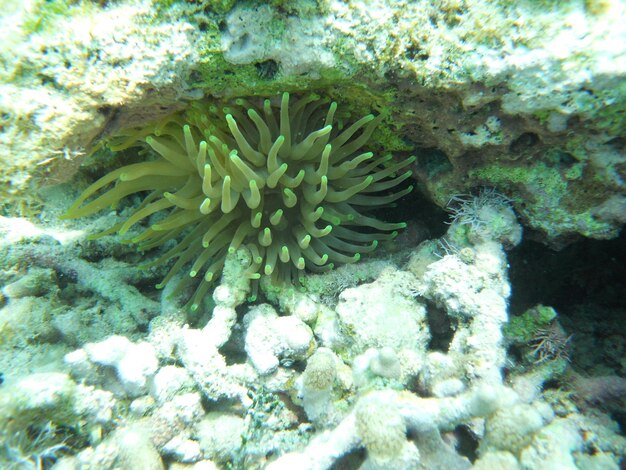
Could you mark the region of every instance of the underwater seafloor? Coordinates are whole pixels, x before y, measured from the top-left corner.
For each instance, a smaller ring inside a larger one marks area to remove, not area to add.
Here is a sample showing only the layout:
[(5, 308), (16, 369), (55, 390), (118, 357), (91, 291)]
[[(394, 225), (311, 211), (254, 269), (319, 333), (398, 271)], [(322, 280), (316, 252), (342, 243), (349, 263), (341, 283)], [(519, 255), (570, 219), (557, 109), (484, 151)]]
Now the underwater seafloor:
[(626, 2), (622, 0), (436, 0), (431, 2), (382, 0), (0, 0), (0, 468), (7, 469), (524, 469), (626, 469), (626, 215)]

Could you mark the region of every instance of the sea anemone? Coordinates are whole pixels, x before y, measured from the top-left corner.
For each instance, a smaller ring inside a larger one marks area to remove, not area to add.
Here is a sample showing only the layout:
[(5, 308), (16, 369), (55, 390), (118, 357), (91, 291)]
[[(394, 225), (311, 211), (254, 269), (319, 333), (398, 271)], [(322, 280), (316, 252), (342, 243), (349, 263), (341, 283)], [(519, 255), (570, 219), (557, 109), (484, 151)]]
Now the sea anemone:
[[(185, 268), (188, 274), (175, 292), (179, 292), (194, 278), (202, 278), (189, 302), (194, 311), (222, 269), (226, 255), (245, 245), (252, 259), (245, 275), (254, 280), (267, 275), (275, 282), (300, 282), (305, 271), (319, 272), (332, 269), (335, 263), (352, 263), (376, 248), (379, 241), (393, 239), (405, 224), (384, 222), (364, 214), (370, 210), (387, 206), (411, 191), (411, 187), (392, 191), (412, 174), (404, 169), (414, 161), (413, 157), (394, 164), (391, 155), (375, 157), (373, 153), (361, 151), (381, 118), (370, 114), (343, 128), (336, 117), (337, 104), (314, 96), (291, 100), (287, 92), (278, 100), (238, 100), (226, 107), (196, 104), (185, 112), (172, 116), (157, 126), (134, 135), (132, 145), (143, 145), (152, 157), (147, 161), (128, 165), (111, 172), (90, 185), (67, 211), (65, 218), (75, 218), (95, 213), (132, 194), (147, 192), (143, 201), (123, 222), (100, 234), (127, 233), (135, 224), (151, 219), (147, 228), (129, 240), (142, 251), (166, 245), (170, 248), (150, 265), (176, 260), (157, 288), (161, 288)], [(130, 146), (128, 142), (116, 149)]]

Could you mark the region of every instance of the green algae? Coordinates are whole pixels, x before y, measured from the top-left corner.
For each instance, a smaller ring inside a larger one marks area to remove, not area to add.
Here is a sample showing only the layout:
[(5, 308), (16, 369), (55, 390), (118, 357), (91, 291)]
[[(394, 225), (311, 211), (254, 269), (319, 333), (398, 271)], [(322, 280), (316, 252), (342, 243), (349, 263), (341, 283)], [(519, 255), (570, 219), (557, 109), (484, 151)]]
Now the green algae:
[(566, 170), (557, 166), (551, 166), (543, 162), (537, 162), (528, 167), (508, 167), (504, 165), (493, 164), (470, 170), (469, 177), (485, 186), (496, 187), (508, 195), (512, 195), (513, 201), (518, 203), (517, 211), (528, 218), (529, 223), (533, 228), (541, 231), (550, 237), (564, 232), (578, 232), (584, 236), (606, 238), (616, 234), (616, 229), (609, 223), (598, 219), (593, 212), (594, 204), (601, 200), (602, 195), (593, 190), (587, 191), (583, 188), (578, 188), (574, 191), (570, 187), (571, 181), (578, 181), (584, 170), (584, 163), (575, 164)]
[(512, 317), (504, 327), (503, 332), (506, 338), (513, 343), (526, 343), (532, 340), (535, 336), (537, 331), (549, 325), (557, 316), (557, 312), (551, 306), (538, 305), (523, 313), (522, 315)]
[(24, 18), (22, 24), (22, 30), (26, 35), (35, 34), (40, 34), (52, 31), (57, 21), (64, 18), (79, 15), (89, 14), (95, 11), (97, 7), (96, 2), (89, 1), (63, 0), (48, 1), (44, 0), (36, 0), (28, 10), (28, 14)]

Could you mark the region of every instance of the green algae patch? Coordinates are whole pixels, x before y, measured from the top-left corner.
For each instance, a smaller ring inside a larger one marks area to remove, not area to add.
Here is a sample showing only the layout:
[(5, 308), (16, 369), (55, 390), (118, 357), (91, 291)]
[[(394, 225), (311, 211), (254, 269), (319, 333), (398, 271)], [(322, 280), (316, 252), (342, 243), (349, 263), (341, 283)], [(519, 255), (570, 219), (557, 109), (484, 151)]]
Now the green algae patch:
[(27, 35), (51, 31), (54, 26), (59, 19), (76, 15), (84, 15), (95, 11), (97, 7), (96, 3), (91, 1), (59, 0), (50, 1), (44, 0), (38, 0), (33, 3), (22, 23), (22, 30)]
[(598, 194), (598, 190), (586, 185), (570, 185), (584, 173), (584, 164), (575, 164), (565, 169), (542, 162), (538, 162), (529, 167), (510, 167), (494, 164), (470, 170), (468, 174), (471, 179), (484, 186), (495, 187), (507, 194), (512, 194), (519, 214), (527, 219), (528, 224), (551, 238), (563, 232), (576, 232), (588, 237), (605, 238), (617, 235), (616, 229), (609, 223), (598, 219), (593, 213), (594, 205), (603, 200), (602, 194)]
[(529, 167), (509, 167), (502, 165), (494, 164), (470, 170), (469, 173), (470, 178), (482, 181), (485, 186), (492, 186), (507, 189), (520, 185), (524, 186), (527, 191), (536, 198), (544, 199), (550, 205), (557, 206), (560, 200), (567, 191), (567, 182), (563, 180), (559, 170), (557, 168), (551, 167), (542, 162), (538, 162)]
[(557, 317), (557, 312), (550, 306), (538, 305), (524, 312), (522, 315), (512, 317), (504, 328), (503, 332), (506, 338), (514, 343), (526, 343), (532, 340), (538, 330), (545, 328)]

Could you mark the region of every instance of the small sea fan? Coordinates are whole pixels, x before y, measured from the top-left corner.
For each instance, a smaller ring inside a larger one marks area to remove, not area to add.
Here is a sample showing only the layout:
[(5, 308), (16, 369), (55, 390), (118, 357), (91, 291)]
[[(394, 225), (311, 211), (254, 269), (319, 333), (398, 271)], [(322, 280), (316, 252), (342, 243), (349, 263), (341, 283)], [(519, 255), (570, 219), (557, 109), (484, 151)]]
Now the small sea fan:
[(405, 224), (384, 222), (363, 214), (368, 210), (386, 206), (408, 193), (412, 187), (389, 193), (411, 175), (411, 171), (401, 171), (414, 161), (412, 157), (394, 165), (391, 155), (375, 158), (372, 152), (359, 152), (370, 137), (380, 118), (369, 114), (344, 129), (335, 122), (336, 104), (311, 96), (291, 101), (286, 92), (279, 102), (267, 100), (256, 103), (238, 98), (234, 105), (219, 109), (215, 106), (193, 107), (185, 113), (173, 116), (152, 132), (145, 131), (137, 144), (145, 143), (156, 154), (153, 160), (125, 166), (106, 175), (88, 187), (64, 216), (74, 218), (95, 213), (131, 194), (147, 191), (145, 199), (124, 222), (99, 235), (117, 232), (124, 234), (134, 225), (164, 210), (166, 215), (130, 240), (142, 250), (158, 247), (174, 240), (175, 244), (151, 265), (157, 265), (175, 258), (174, 264), (158, 287), (162, 287), (187, 266), (189, 278), (202, 278), (190, 302), (194, 311), (221, 271), (226, 255), (244, 245), (251, 252), (251, 262), (245, 274), (253, 280), (268, 275), (275, 281), (299, 282), (305, 270), (316, 272), (332, 269), (334, 263), (351, 263), (375, 249), (379, 240), (391, 240)]

